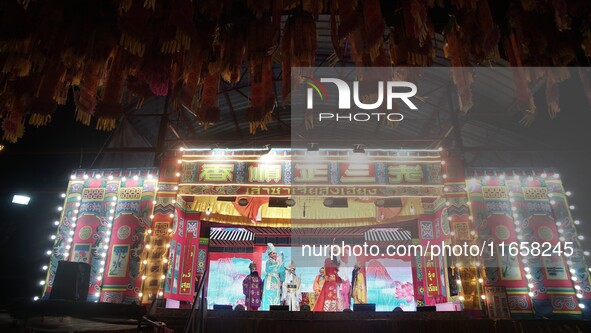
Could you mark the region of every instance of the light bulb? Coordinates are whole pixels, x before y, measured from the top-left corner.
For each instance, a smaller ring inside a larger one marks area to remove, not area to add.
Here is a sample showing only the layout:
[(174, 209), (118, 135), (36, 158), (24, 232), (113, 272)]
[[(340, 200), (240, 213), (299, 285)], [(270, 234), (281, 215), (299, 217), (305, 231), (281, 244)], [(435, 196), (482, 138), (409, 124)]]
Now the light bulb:
[(49, 266), (45, 265), (42, 267), (42, 271), (43, 269), (44, 271), (48, 269), (48, 267)]
[(123, 182), (124, 182), (128, 179), (126, 177), (122, 177), (121, 180)]
[(481, 295), (481, 299), (484, 300), (486, 299), (486, 296), (485, 295)]
[(42, 280), (38, 283), (43, 286), (44, 284), (45, 286), (45, 281), (43, 280)]
[(51, 240), (55, 240), (56, 238), (56, 236), (55, 235), (51, 235), (50, 238)]
[(108, 178), (109, 180), (113, 180), (114, 177), (111, 175), (109, 175)]
[(38, 301), (39, 299), (38, 295), (37, 297), (36, 295), (33, 299), (34, 301)]
[(532, 296), (533, 298), (534, 294), (533, 292), (529, 292), (528, 294), (531, 298)]
[(571, 196), (572, 194), (572, 192), (571, 191), (567, 191), (565, 192), (566, 196)]
[(87, 180), (89, 177), (87, 174), (84, 174), (83, 179)]
[(483, 279), (481, 278), (479, 278), (478, 281), (479, 283), (483, 283)]
[(586, 306), (582, 303), (579, 303), (578, 306), (582, 309), (586, 308), (584, 307)]
[(133, 177), (134, 180), (138, 180), (140, 178), (136, 175), (134, 176)]
[(51, 249), (50, 251), (49, 249), (46, 253), (47, 255), (51, 255), (52, 253)]
[(54, 221), (54, 225), (57, 226), (59, 225), (59, 221)]
[(529, 283), (528, 286), (530, 289), (534, 287), (535, 286), (531, 283)]
[(75, 180), (76, 179), (76, 175), (71, 175), (70, 178), (71, 180)]

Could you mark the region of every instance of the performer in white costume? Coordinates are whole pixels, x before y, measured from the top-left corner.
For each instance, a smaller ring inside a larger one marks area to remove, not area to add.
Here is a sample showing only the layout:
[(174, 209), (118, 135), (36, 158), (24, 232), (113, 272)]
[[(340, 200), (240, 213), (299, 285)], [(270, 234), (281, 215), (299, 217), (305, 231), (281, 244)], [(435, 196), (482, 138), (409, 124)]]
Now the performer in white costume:
[(290, 264), (289, 268), (286, 269), (286, 275), (285, 280), (283, 283), (282, 294), (281, 298), (284, 305), (288, 305), (290, 311), (299, 311), (302, 298), (300, 290), (301, 282), (301, 276), (298, 277), (296, 274), (296, 270), (295, 263), (292, 261)]

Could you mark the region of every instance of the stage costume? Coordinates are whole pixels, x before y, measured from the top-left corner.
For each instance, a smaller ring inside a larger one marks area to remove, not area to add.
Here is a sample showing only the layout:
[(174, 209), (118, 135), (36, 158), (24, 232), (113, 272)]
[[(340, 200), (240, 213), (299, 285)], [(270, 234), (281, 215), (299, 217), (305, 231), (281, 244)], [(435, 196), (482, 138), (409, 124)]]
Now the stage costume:
[(354, 304), (366, 304), (367, 302), (366, 276), (365, 263), (362, 261), (357, 261), (354, 268), (352, 273), (351, 288), (351, 295)]
[(320, 274), (317, 275), (314, 282), (313, 288), (316, 298), (317, 299), (320, 293), (325, 282), (325, 271), (323, 266), (320, 270)]
[(348, 280), (344, 280), (341, 284), (340, 289), (340, 302), (339, 307), (341, 310), (346, 309), (350, 309), (351, 288), (351, 284)]
[(326, 276), (324, 284), (314, 307), (313, 311), (328, 312), (333, 312), (340, 311), (339, 306), (339, 286), (342, 280), (338, 274), (338, 269), (337, 265), (328, 258), (325, 261), (325, 272)]
[(285, 281), (283, 283), (282, 294), (281, 299), (283, 304), (289, 306), (289, 311), (299, 311), (302, 298), (300, 290), (301, 282), (301, 277), (298, 277), (295, 272), (295, 266), (292, 261), (292, 263), (286, 273)]
[(251, 271), (250, 275), (246, 276), (243, 282), (243, 293), (245, 296), (245, 305), (248, 311), (257, 311), (261, 304), (263, 285), (263, 281), (260, 277), (256, 269), (256, 265), (252, 262), (249, 267)]
[(269, 310), (271, 305), (280, 305), (281, 284), (285, 279), (285, 269), (282, 258), (278, 258), (274, 245), (268, 242), (268, 248), (267, 250), (269, 257), (265, 264), (265, 274), (262, 304), (262, 310)]

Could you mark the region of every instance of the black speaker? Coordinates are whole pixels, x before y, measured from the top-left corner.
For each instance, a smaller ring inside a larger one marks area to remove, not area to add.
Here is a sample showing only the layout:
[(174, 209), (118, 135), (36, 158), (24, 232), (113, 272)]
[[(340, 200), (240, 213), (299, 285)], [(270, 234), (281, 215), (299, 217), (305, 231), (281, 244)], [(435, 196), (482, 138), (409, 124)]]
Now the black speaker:
[(214, 304), (213, 307), (214, 310), (233, 310), (232, 305), (218, 304)]
[(323, 203), (325, 207), (336, 208), (348, 208), (348, 202), (347, 198), (328, 198), (324, 199)]
[(50, 294), (49, 298), (53, 299), (82, 301), (86, 301), (88, 296), (90, 272), (91, 266), (87, 263), (63, 261), (59, 261), (53, 283), (53, 287)]
[(376, 306), (375, 304), (354, 304), (353, 306), (353, 310), (356, 312), (375, 312)]
[(270, 311), (289, 311), (289, 306), (287, 305), (270, 305)]
[(402, 200), (399, 198), (387, 198), (385, 199), (377, 199), (374, 203), (376, 206), (381, 207), (393, 208), (397, 207), (399, 208), (403, 207)]
[(432, 312), (436, 311), (436, 306), (418, 306), (417, 308), (417, 312)]

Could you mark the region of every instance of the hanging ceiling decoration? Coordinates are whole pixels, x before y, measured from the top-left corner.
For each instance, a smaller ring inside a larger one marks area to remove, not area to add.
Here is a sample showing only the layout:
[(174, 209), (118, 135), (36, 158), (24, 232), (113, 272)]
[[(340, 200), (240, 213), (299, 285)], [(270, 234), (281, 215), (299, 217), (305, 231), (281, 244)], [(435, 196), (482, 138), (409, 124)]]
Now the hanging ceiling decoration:
[[(289, 103), (291, 67), (310, 67), (316, 64), (317, 38), (316, 21), (320, 15), (330, 15), (330, 35), (335, 53), (328, 59), (334, 64), (350, 50), (351, 60), (356, 66), (431, 66), (436, 53), (435, 34), (440, 32), (445, 39), (444, 51), (452, 66), (451, 75), (458, 91), (459, 110), (464, 113), (471, 109), (473, 73), (467, 67), (477, 64), (488, 64), (504, 57), (513, 67), (587, 65), (586, 58), (591, 56), (591, 2), (570, 0), (537, 1), (529, 0), (397, 0), (391, 1), (369, 0), (284, 0), (280, 1), (184, 0), (90, 0), (86, 1), (64, 0), (33, 1), (11, 0), (0, 4), (0, 118), (4, 141), (14, 143), (24, 135), (26, 125), (43, 126), (48, 124), (57, 109), (71, 98), (76, 108), (75, 120), (89, 126), (94, 118), (98, 130), (113, 130), (128, 107), (139, 107), (149, 96), (168, 96), (173, 110), (185, 109), (191, 111), (205, 128), (219, 120), (220, 110), (217, 99), (220, 82), (236, 85), (247, 72), (250, 89), (250, 106), (243, 111), (252, 133), (266, 129), (277, 103), (272, 64), (279, 62), (282, 69), (282, 103)], [(530, 85), (544, 76), (549, 114), (552, 119), (560, 112), (557, 85), (568, 78), (568, 72), (560, 69), (539, 69), (534, 71), (524, 68), (514, 72), (515, 88), (519, 95), (517, 105), (523, 114), (522, 124), (529, 126), (537, 115)], [(582, 86), (591, 102), (591, 84), (581, 71)]]

